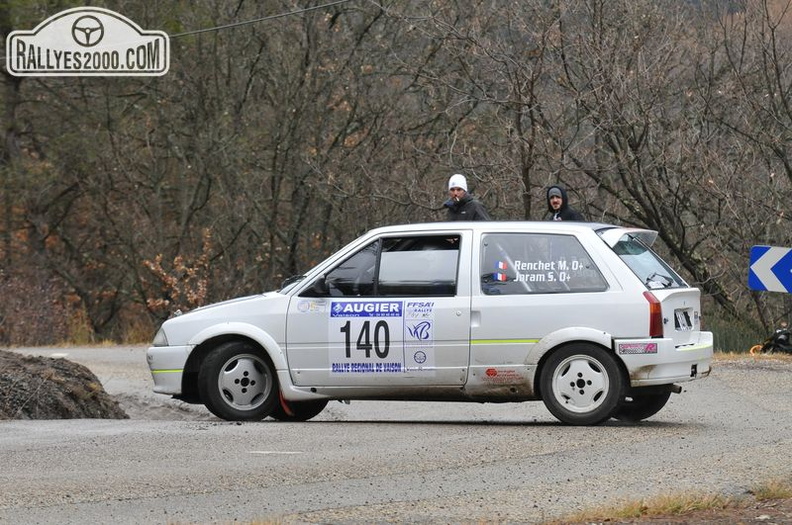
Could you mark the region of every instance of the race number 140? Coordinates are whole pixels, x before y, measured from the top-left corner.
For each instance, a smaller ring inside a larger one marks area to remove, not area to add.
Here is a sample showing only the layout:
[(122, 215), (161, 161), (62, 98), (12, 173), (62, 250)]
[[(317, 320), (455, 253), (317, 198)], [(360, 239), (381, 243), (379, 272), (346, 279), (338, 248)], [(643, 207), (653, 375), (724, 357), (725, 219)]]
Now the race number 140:
[[(372, 321), (363, 321), (362, 326), (356, 337), (355, 350), (364, 351), (366, 358), (371, 358), (372, 348), (378, 358), (384, 359), (388, 356), (390, 344), (390, 336), (388, 323), (383, 320), (378, 320), (372, 329)], [(351, 358), (353, 332), (351, 321), (347, 321), (339, 330), (345, 335), (345, 352), (346, 358)]]

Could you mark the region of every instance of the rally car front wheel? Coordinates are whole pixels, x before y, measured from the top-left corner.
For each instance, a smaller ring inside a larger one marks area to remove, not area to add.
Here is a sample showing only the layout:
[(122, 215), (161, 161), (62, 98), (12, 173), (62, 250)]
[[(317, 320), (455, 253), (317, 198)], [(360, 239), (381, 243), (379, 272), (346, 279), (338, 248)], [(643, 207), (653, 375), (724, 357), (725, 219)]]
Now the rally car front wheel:
[(279, 389), (274, 367), (266, 355), (249, 343), (238, 341), (233, 341), (222, 344), (212, 351), (203, 362), (198, 378), (198, 386), (202, 401), (211, 412), (220, 418), (231, 421), (255, 421), (264, 419), (272, 413), (279, 399)]

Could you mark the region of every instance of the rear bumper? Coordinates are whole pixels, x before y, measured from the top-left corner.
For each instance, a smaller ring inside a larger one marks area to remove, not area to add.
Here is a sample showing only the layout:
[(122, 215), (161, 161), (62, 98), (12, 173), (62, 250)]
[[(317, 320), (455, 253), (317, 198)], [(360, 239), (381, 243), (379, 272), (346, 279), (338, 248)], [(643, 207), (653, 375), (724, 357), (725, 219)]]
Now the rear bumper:
[(164, 394), (177, 395), (182, 393), (182, 379), (184, 367), (193, 346), (154, 346), (147, 349), (146, 355), (149, 368), (151, 372), (154, 384), (153, 392)]
[(710, 374), (713, 351), (713, 337), (711, 332), (700, 332), (698, 340), (692, 344), (676, 347), (671, 339), (634, 339), (614, 341), (614, 351), (622, 360), (626, 366), (632, 387), (640, 387), (690, 381), (706, 377)]

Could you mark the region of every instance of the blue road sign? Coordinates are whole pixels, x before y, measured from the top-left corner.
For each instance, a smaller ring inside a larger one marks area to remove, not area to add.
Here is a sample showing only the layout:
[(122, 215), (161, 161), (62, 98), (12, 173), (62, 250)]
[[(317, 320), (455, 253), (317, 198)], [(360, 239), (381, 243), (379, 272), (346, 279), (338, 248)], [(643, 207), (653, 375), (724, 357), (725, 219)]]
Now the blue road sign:
[(748, 282), (749, 288), (754, 290), (792, 293), (792, 248), (787, 248), (764, 246), (755, 246), (751, 248)]

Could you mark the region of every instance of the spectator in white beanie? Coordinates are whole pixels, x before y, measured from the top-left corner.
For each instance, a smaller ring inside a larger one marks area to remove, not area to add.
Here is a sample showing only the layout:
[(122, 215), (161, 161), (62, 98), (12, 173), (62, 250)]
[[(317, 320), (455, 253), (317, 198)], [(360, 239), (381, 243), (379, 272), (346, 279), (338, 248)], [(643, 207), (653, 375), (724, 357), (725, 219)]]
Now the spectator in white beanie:
[(447, 208), (448, 218), (449, 221), (463, 221), (492, 220), (482, 203), (476, 199), (469, 193), (466, 179), (464, 175), (460, 174), (454, 174), (449, 178), (448, 185), (449, 198), (443, 205)]

